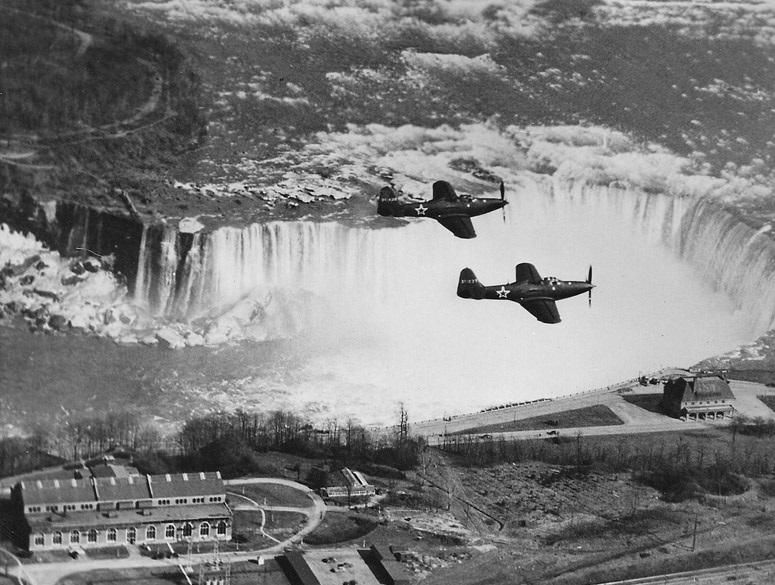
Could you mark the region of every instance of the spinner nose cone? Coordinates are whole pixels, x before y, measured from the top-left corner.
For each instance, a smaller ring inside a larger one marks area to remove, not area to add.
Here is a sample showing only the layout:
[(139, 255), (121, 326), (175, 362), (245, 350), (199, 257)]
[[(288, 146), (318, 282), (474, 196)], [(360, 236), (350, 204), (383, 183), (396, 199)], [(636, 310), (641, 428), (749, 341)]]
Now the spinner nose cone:
[(491, 200), (486, 203), (486, 209), (488, 212), (500, 209), (504, 207), (509, 203), (505, 200)]

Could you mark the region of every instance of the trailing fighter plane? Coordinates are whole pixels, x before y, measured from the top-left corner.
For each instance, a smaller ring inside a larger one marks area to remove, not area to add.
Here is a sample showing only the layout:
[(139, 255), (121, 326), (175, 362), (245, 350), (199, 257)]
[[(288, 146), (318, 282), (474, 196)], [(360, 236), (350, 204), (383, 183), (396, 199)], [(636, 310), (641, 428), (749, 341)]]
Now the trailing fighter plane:
[(433, 196), (431, 200), (420, 202), (406, 202), (400, 201), (394, 190), (388, 186), (382, 188), (379, 193), (377, 210), (379, 215), (397, 217), (427, 217), (435, 219), (456, 236), (462, 238), (475, 238), (476, 234), (470, 218), (502, 208), (508, 203), (505, 199), (504, 184), (500, 183), (500, 198), (476, 198), (466, 195), (458, 196), (452, 186), (446, 181), (435, 181), (433, 185)]
[(516, 282), (506, 284), (486, 286), (481, 284), (470, 268), (465, 268), (461, 271), (457, 290), (458, 297), (478, 299), (502, 299), (517, 302), (540, 321), (547, 323), (557, 323), (561, 321), (555, 301), (589, 292), (589, 301), (591, 305), (592, 269), (590, 265), (587, 281), (566, 281), (551, 277), (541, 278), (533, 264), (521, 263), (516, 266)]

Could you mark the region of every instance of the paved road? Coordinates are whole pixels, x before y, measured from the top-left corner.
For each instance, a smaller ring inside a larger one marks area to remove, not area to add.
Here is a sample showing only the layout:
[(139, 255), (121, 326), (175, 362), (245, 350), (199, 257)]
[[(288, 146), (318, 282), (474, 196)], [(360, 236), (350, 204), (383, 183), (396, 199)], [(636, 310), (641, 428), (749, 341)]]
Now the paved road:
[[(604, 389), (546, 401), (457, 416), (447, 420), (439, 419), (412, 424), (412, 433), (425, 436), (430, 445), (443, 444), (445, 435), (464, 432), (469, 429), (537, 417), (551, 417), (554, 413), (597, 405), (608, 406), (625, 424), (608, 426), (563, 428), (556, 431), (561, 436), (586, 436), (646, 433), (700, 429), (715, 425), (724, 424), (724, 421), (681, 421), (656, 412), (650, 412), (625, 400), (625, 396), (661, 393), (661, 386), (639, 387), (636, 382), (630, 380)], [(738, 414), (752, 418), (761, 417), (775, 420), (775, 414), (757, 398), (762, 395), (775, 395), (775, 389), (760, 384), (732, 380), (730, 385), (735, 397), (734, 406)], [(551, 437), (547, 429), (506, 432), (485, 432), (495, 438), (502, 438), (510, 440), (525, 440)], [(621, 388), (631, 388), (625, 394), (620, 393)]]
[[(126, 546), (130, 551), (129, 558), (93, 560), (84, 557), (63, 562), (28, 564), (23, 565), (17, 561), (17, 565), (9, 567), (9, 574), (24, 577), (26, 582), (36, 585), (54, 585), (61, 579), (70, 574), (102, 569), (119, 570), (129, 568), (161, 568), (166, 566), (171, 570), (176, 570), (181, 562), (179, 559), (153, 559), (139, 554), (137, 547)], [(307, 521), (300, 531), (284, 541), (279, 541), (273, 546), (258, 550), (223, 553), (220, 555), (230, 562), (251, 560), (260, 555), (271, 555), (281, 553), (286, 547), (299, 542), (319, 525), (325, 515), (326, 507), (322, 499), (306, 486), (289, 480), (269, 478), (247, 478), (223, 482), (229, 487), (251, 484), (272, 484), (286, 486), (303, 492), (310, 497), (310, 507), (262, 506), (254, 502), (258, 509), (299, 512), (307, 516)], [(212, 553), (192, 554), (192, 562), (197, 564), (212, 558)]]

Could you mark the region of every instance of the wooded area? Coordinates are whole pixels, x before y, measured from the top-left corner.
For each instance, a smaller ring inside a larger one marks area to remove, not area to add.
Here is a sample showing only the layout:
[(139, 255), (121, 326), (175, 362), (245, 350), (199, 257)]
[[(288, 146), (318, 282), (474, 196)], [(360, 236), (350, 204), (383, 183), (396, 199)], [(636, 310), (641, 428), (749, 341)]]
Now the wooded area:
[(0, 440), (0, 476), (7, 476), (42, 467), (54, 456), (69, 461), (87, 459), (115, 450), (132, 454), (142, 472), (155, 473), (219, 470), (227, 478), (260, 470), (255, 454), (273, 451), (327, 461), (335, 466), (357, 465), (409, 469), (417, 464), (422, 442), (408, 437), (400, 424), (396, 430), (369, 430), (350, 419), (344, 422), (333, 419), (321, 427), (300, 416), (286, 411), (248, 412), (239, 410), (232, 413), (216, 413), (187, 420), (178, 432), (164, 436), (157, 425), (142, 421), (133, 413), (110, 413), (104, 416), (77, 418), (65, 417), (55, 426), (38, 430), (29, 438), (9, 438)]

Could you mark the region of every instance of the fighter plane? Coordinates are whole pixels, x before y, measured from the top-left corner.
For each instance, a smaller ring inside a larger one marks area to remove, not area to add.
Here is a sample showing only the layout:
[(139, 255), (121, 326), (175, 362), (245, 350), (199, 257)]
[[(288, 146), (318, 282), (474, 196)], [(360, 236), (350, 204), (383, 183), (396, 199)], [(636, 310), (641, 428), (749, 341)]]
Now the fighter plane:
[(546, 323), (557, 323), (561, 321), (555, 301), (589, 292), (589, 301), (591, 305), (592, 267), (590, 266), (587, 281), (566, 281), (551, 277), (542, 278), (532, 263), (521, 263), (516, 266), (516, 282), (506, 284), (486, 286), (481, 284), (470, 268), (465, 268), (461, 271), (456, 295), (463, 298), (484, 299), (502, 299), (517, 302), (540, 321)]
[(388, 186), (382, 188), (379, 193), (377, 210), (380, 216), (405, 217), (427, 217), (435, 219), (456, 236), (462, 238), (475, 238), (476, 234), (470, 218), (502, 208), (507, 204), (503, 182), (500, 183), (500, 198), (476, 198), (466, 195), (458, 196), (452, 186), (447, 181), (435, 181), (433, 185), (433, 199), (420, 202), (406, 202), (400, 201), (394, 190)]

